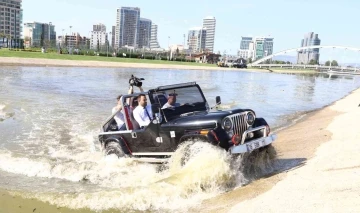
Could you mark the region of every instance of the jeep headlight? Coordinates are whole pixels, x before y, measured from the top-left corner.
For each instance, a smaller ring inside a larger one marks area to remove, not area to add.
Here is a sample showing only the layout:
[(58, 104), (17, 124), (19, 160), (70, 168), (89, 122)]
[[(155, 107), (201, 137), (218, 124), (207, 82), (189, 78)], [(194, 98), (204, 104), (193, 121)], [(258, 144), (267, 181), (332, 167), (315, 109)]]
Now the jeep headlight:
[(228, 131), (232, 130), (233, 124), (230, 118), (226, 117), (227, 118), (223, 119), (222, 125), (224, 130), (227, 131)]
[(248, 125), (252, 126), (254, 124), (255, 120), (255, 114), (252, 112), (248, 112), (246, 116), (246, 120)]

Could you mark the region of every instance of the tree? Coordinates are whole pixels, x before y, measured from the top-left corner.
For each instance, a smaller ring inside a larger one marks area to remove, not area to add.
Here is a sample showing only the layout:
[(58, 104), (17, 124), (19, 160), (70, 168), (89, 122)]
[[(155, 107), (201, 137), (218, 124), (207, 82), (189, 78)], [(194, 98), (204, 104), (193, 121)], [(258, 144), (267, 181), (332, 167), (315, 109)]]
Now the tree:
[(40, 46), (43, 47), (44, 45), (44, 35), (42, 32), (40, 40)]
[(50, 47), (50, 41), (46, 39), (46, 40), (43, 41), (44, 46), (49, 49)]
[(2, 39), (2, 43), (4, 43), (4, 41), (5, 37), (6, 37), (4, 33), (0, 32), (0, 39)]
[(331, 66), (339, 66), (337, 61), (335, 60), (334, 59), (331, 63)]
[(316, 65), (317, 63), (317, 61), (313, 59), (311, 59), (309, 63), (309, 65)]
[(331, 60), (333, 61), (326, 61), (325, 66), (338, 66), (338, 62), (335, 60)]
[(252, 63), (252, 58), (250, 58), (252, 57), (248, 58), (248, 63)]
[(178, 46), (176, 50), (176, 55), (179, 55), (179, 51)]
[(97, 40), (97, 49), (96, 47), (98, 53), (100, 51), (100, 47), (99, 40)]

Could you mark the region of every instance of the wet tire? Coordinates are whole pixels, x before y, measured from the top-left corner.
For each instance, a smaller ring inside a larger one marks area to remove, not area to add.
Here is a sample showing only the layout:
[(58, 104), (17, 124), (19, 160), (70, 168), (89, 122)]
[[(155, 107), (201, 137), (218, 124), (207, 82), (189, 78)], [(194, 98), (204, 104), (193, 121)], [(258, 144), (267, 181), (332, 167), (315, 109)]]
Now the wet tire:
[(105, 154), (108, 155), (114, 154), (120, 158), (120, 157), (124, 157), (125, 155), (125, 154), (122, 149), (119, 143), (112, 141), (111, 141), (107, 143), (105, 149)]
[(257, 178), (270, 174), (275, 171), (275, 165), (276, 161), (277, 153), (274, 147), (271, 144), (269, 145), (261, 148), (250, 153), (246, 153), (242, 156), (241, 169), (245, 177), (249, 178), (250, 179)]

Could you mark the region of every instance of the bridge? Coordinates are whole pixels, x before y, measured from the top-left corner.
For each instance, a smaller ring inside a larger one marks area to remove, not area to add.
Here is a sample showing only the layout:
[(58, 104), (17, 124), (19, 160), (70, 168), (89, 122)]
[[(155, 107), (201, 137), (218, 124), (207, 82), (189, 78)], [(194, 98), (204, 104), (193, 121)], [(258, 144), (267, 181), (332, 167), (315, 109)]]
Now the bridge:
[(349, 47), (343, 46), (321, 45), (315, 45), (313, 46), (309, 46), (290, 49), (284, 50), (257, 60), (250, 64), (248, 64), (248, 67), (259, 68), (271, 69), (272, 68), (279, 68), (302, 69), (307, 69), (316, 70), (322, 72), (342, 73), (351, 74), (360, 74), (360, 68), (356, 67), (336, 66), (329, 66), (319, 65), (315, 65), (293, 64), (261, 64), (264, 62), (276, 56), (277, 56), (291, 52), (297, 52), (302, 50), (313, 49), (320, 49), (324, 48), (335, 49), (342, 49), (347, 50), (356, 51), (360, 53), (360, 48)]
[(316, 70), (322, 72), (332, 71), (345, 72), (359, 72), (360, 70), (360, 68), (356, 67), (335, 66), (312, 65), (292, 64), (257, 64), (255, 65), (251, 65), (252, 68), (261, 68), (266, 69), (279, 68), (298, 69)]
[(253, 67), (256, 65), (260, 65), (259, 64), (272, 58), (286, 53), (293, 52), (297, 52), (301, 50), (312, 49), (320, 49), (324, 48), (337, 49), (342, 49), (346, 50), (357, 51), (360, 53), (360, 48), (349, 47), (343, 46), (320, 45), (317, 45), (313, 46), (309, 46), (296, 48), (284, 50), (257, 60), (250, 64), (247, 65)]

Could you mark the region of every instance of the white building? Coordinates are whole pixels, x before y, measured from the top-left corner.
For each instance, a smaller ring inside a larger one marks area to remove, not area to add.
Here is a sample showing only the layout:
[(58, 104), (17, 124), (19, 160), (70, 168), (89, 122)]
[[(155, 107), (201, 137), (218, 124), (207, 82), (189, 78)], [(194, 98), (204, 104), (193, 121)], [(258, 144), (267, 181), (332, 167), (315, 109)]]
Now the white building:
[(205, 50), (211, 52), (213, 52), (214, 48), (215, 35), (216, 21), (215, 17), (210, 16), (203, 18), (203, 28), (207, 29), (206, 30), (205, 46)]
[(99, 49), (103, 46), (107, 45), (108, 39), (108, 35), (106, 31), (106, 26), (103, 24), (100, 23), (98, 24), (93, 25), (93, 31), (91, 31), (90, 45), (90, 49), (95, 49), (99, 48)]
[(262, 58), (273, 54), (273, 38), (267, 37), (257, 37), (253, 39), (254, 43), (254, 51), (252, 60), (254, 61)]
[(193, 27), (195, 28), (190, 28), (188, 34), (188, 46), (191, 51), (195, 53), (197, 52), (201, 52), (205, 50), (206, 33), (207, 33), (206, 29), (201, 27)]
[(157, 37), (158, 26), (156, 24), (152, 23), (151, 28), (150, 44), (150, 49), (155, 49), (160, 48), (160, 46), (158, 42)]
[(255, 43), (251, 42), (250, 41), (248, 49), (240, 49), (238, 52), (238, 57), (240, 58), (244, 58), (242, 59), (248, 60), (249, 58), (253, 58), (254, 50), (254, 44)]
[(238, 52), (238, 57), (246, 59), (246, 60), (250, 58), (254, 61), (260, 59), (269, 55), (273, 54), (273, 38), (265, 37), (242, 37), (241, 43), (240, 44), (240, 48)]

